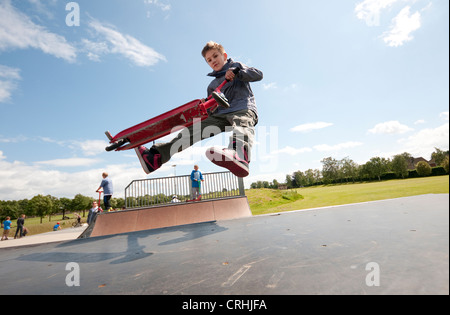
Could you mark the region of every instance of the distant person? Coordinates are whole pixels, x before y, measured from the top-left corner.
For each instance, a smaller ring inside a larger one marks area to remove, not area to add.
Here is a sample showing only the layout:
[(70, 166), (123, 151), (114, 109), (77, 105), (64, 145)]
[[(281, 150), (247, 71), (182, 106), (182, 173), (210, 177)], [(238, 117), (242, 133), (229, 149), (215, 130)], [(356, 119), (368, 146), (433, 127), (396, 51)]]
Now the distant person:
[(12, 222), (11, 223), (10, 218), (8, 215), (5, 220), (2, 224), (1, 226), (4, 230), (2, 236), (1, 241), (6, 240), (8, 240), (8, 236), (10, 231)]
[(57, 222), (53, 228), (53, 231), (61, 230), (60, 222)]
[(20, 239), (23, 235), (23, 229), (25, 222), (25, 214), (22, 214), (17, 220), (17, 227), (16, 232), (14, 238), (15, 239), (16, 239), (18, 234)]
[(93, 220), (98, 213), (99, 210), (98, 205), (98, 204), (95, 200), (92, 205), (92, 207), (89, 211), (87, 221), (88, 224), (90, 225)]
[(176, 197), (178, 196), (174, 195), (172, 197), (171, 203), (177, 203), (182, 202)]
[(198, 165), (194, 165), (194, 169), (191, 173), (192, 189), (192, 199), (194, 200), (201, 199), (201, 182), (205, 181), (204, 180), (202, 173), (199, 170), (199, 169)]
[(103, 187), (103, 197), (105, 210), (108, 211), (112, 208), (110, 202), (111, 197), (112, 199), (113, 191), (113, 187), (112, 180), (108, 177), (108, 173), (104, 172), (102, 175), (103, 179), (101, 182), (100, 186), (97, 190), (96, 192), (99, 192)]
[(78, 225), (82, 224), (81, 223), (81, 216), (77, 213), (74, 214), (77, 220)]

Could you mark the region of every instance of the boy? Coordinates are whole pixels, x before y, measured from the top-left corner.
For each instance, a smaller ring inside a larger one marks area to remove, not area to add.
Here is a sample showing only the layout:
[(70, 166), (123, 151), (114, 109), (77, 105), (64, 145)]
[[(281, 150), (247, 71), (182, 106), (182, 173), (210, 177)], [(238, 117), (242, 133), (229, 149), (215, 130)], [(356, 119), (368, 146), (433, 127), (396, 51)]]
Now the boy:
[(61, 222), (57, 222), (55, 226), (53, 227), (53, 231), (61, 230), (60, 223)]
[[(211, 41), (203, 48), (202, 55), (213, 70), (209, 75), (215, 78), (208, 87), (207, 91), (209, 96), (225, 79), (229, 81), (222, 90), (223, 94), (230, 104), (230, 108), (219, 108), (207, 118), (198, 125), (194, 125), (188, 128), (189, 136), (183, 131), (169, 143), (154, 144), (149, 150), (143, 146), (135, 149), (144, 171), (148, 174), (160, 168), (164, 163), (168, 162), (173, 155), (191, 146), (196, 142), (213, 136), (231, 127), (232, 134), (228, 148), (221, 149), (211, 148), (206, 151), (207, 157), (215, 164), (228, 169), (238, 177), (247, 177), (249, 172), (250, 155), (255, 133), (254, 128), (258, 121), (257, 109), (253, 92), (250, 86), (250, 82), (262, 81), (263, 75), (261, 71), (229, 59), (222, 45)], [(236, 75), (232, 72), (237, 68), (241, 69)]]
[(201, 184), (204, 180), (202, 173), (199, 170), (199, 169), (198, 165), (194, 165), (194, 169), (191, 173), (191, 176), (190, 176), (192, 183), (192, 200), (196, 200), (196, 199), (200, 200), (201, 198), (201, 192), (200, 190)]
[(113, 187), (112, 180), (108, 177), (108, 173), (104, 172), (102, 174), (103, 179), (99, 187), (95, 192), (99, 192), (103, 187), (104, 201), (103, 199), (104, 203), (105, 210), (109, 211), (112, 207), (111, 208), (110, 200), (113, 194)]
[(5, 220), (2, 224), (2, 228), (4, 228), (4, 230), (2, 236), (1, 241), (6, 240), (8, 240), (8, 236), (10, 231), (12, 222), (11, 223), (10, 218), (8, 215)]
[(90, 225), (93, 220), (98, 213), (99, 210), (97, 201), (93, 201), (92, 206), (92, 207), (89, 211), (87, 220), (87, 224)]
[(16, 239), (18, 234), (19, 234), (19, 238), (21, 238), (23, 234), (23, 230), (25, 222), (25, 218), (26, 216), (27, 215), (23, 214), (17, 219), (17, 227), (16, 232), (14, 238), (15, 239)]

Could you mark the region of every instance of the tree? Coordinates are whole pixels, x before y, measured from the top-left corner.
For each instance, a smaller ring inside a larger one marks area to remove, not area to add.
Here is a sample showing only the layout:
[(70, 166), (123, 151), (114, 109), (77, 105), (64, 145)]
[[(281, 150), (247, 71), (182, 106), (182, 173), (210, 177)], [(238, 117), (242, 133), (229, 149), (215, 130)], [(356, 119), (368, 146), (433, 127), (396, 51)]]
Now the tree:
[(342, 178), (346, 179), (347, 183), (349, 179), (351, 179), (353, 183), (357, 178), (358, 177), (359, 165), (355, 162), (347, 157), (340, 161)]
[(293, 182), (294, 180), (293, 186), (297, 188), (302, 187), (304, 187), (306, 182), (304, 174), (300, 171), (295, 171), (293, 175)]
[(286, 185), (288, 189), (292, 189), (293, 187), (293, 183), (291, 175), (286, 175)]
[(279, 183), (275, 178), (272, 182), (271, 187), (274, 189), (278, 189), (279, 185)]
[(431, 158), (435, 160), (436, 164), (439, 166), (443, 166), (443, 164), (445, 160), (445, 158), (449, 156), (449, 152), (448, 150), (446, 151), (440, 150), (440, 149), (435, 147), (435, 153), (434, 151), (431, 155)]
[(416, 170), (418, 175), (421, 176), (428, 176), (430, 175), (432, 171), (431, 167), (428, 163), (424, 161), (421, 161), (416, 164)]
[(51, 221), (51, 217), (52, 215), (57, 213), (61, 211), (61, 204), (59, 200), (59, 198), (49, 195), (46, 197), (49, 197), (51, 199), (52, 203), (52, 207), (49, 213), (49, 222)]
[(85, 217), (85, 210), (90, 209), (91, 205), (93, 201), (93, 198), (85, 196), (84, 196), (81, 194), (77, 194), (72, 201), (72, 209), (75, 211), (83, 211), (83, 217)]
[(327, 157), (329, 158), (325, 158), (320, 162), (323, 164), (322, 173), (324, 183), (329, 184), (334, 182), (338, 180), (339, 176), (340, 165), (339, 161), (331, 157)]
[(408, 160), (409, 160), (411, 156), (407, 153), (402, 153), (404, 154), (399, 154), (394, 156), (391, 162), (391, 166), (392, 170), (395, 174), (398, 177), (402, 177), (403, 179), (408, 176)]
[(19, 203), (16, 201), (0, 201), (0, 220), (2, 220), (7, 216), (9, 216), (13, 219), (18, 217), (19, 215), (20, 210)]
[(50, 213), (52, 209), (52, 201), (50, 197), (48, 196), (38, 195), (34, 197), (29, 201), (29, 207), (32, 211), (34, 215), (36, 215), (40, 217), (40, 222), (42, 225), (42, 220), (44, 216)]
[(316, 180), (315, 171), (311, 169), (308, 169), (305, 173), (305, 186), (310, 186), (315, 185), (317, 181)]
[(381, 181), (381, 176), (389, 170), (389, 165), (390, 161), (388, 159), (377, 157), (373, 157), (364, 165), (363, 169), (365, 173), (370, 177), (368, 178), (378, 178), (379, 181)]
[(72, 200), (68, 198), (63, 197), (59, 199), (60, 205), (62, 209), (63, 215), (62, 213), (64, 219), (65, 215), (66, 210), (71, 211), (72, 209)]
[(443, 162), (442, 167), (443, 165), (443, 167), (447, 174), (448, 172), (449, 174), (449, 156), (447, 156)]

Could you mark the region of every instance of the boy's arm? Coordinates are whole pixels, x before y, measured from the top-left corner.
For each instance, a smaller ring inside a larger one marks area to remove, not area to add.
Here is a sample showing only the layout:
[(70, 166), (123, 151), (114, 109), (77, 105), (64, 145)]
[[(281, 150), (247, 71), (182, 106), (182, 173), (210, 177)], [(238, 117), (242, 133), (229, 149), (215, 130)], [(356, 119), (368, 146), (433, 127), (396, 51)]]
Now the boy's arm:
[(227, 76), (231, 71), (231, 74), (233, 70), (238, 67), (241, 69), (237, 75), (235, 76), (240, 80), (246, 82), (254, 82), (259, 81), (263, 79), (263, 72), (253, 67), (249, 67), (241, 63), (234, 63), (227, 72)]

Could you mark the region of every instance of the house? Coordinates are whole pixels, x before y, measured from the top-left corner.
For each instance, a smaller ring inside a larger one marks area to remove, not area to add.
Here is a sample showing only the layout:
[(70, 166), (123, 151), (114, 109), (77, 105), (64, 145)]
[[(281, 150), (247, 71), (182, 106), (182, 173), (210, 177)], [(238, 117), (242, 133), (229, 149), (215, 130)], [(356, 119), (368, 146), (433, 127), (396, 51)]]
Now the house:
[(408, 161), (408, 170), (414, 170), (416, 167), (417, 163), (420, 163), (418, 162), (423, 161), (427, 163), (432, 167), (436, 167), (437, 166), (434, 160), (435, 159), (430, 159), (432, 160), (428, 161), (422, 157), (417, 157), (419, 158), (412, 158), (412, 159)]

